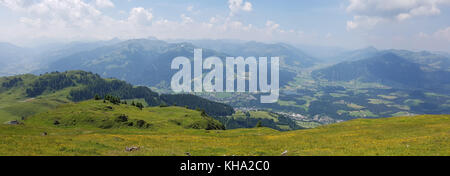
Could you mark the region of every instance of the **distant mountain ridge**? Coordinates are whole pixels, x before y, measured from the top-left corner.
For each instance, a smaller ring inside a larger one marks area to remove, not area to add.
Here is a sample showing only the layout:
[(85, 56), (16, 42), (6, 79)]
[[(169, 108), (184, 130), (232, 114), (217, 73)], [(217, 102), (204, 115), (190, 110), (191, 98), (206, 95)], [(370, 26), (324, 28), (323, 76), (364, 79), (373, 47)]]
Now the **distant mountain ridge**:
[(389, 53), (387, 52), (393, 53), (399, 56), (407, 59), (415, 63), (420, 64), (422, 69), (426, 71), (436, 71), (441, 70), (450, 71), (450, 55), (445, 55), (445, 53), (437, 53), (426, 51), (415, 52), (404, 50), (387, 50), (383, 52)]
[(374, 47), (366, 47), (368, 48), (359, 49), (345, 52), (339, 55), (332, 58), (328, 58), (327, 61), (336, 63), (348, 61), (354, 61), (366, 59), (380, 55), (390, 53), (394, 54), (414, 63), (420, 64), (422, 69), (431, 71), (444, 70), (450, 71), (450, 54), (441, 52), (420, 51), (418, 52), (405, 50), (393, 49), (383, 50), (379, 50)]
[[(216, 56), (225, 61), (226, 57), (242, 56), (246, 57), (251, 56), (265, 56), (269, 57), (274, 56), (280, 56), (281, 68), (280, 73), (281, 77), (280, 84), (284, 85), (296, 76), (295, 71), (297, 69), (312, 65), (314, 59), (306, 55), (294, 47), (284, 44), (266, 44), (254, 42), (249, 42), (242, 45), (230, 45), (224, 48), (216, 48), (214, 45), (200, 46), (187, 42), (173, 43), (157, 40), (139, 39), (129, 40), (87, 51), (80, 52), (58, 59), (50, 64), (47, 68), (39, 70), (35, 73), (42, 73), (55, 71), (78, 70), (85, 70), (100, 74), (104, 77), (112, 77), (128, 81), (131, 83), (139, 85), (154, 86), (160, 84), (169, 84), (172, 75), (178, 70), (171, 70), (171, 63), (174, 58), (180, 56), (184, 56), (192, 59), (194, 49), (199, 48), (203, 48), (203, 59), (212, 56)], [(214, 48), (209, 50), (208, 46)]]
[[(136, 39), (122, 42), (112, 45), (97, 48), (93, 50), (77, 53), (60, 59), (50, 64), (49, 67), (38, 72), (62, 71), (71, 70), (85, 70), (94, 72), (106, 77), (112, 77), (127, 81), (139, 85), (155, 85), (164, 82), (168, 82), (176, 70), (171, 70), (170, 66), (173, 58), (180, 56), (184, 56), (189, 58), (193, 58), (194, 45), (187, 43), (177, 43), (175, 44), (157, 40)], [(216, 56), (225, 58), (224, 54), (208, 49), (203, 49), (203, 57)]]
[(17, 73), (27, 73), (37, 68), (37, 64), (33, 63), (32, 60), (33, 56), (35, 55), (35, 51), (29, 48), (20, 47), (9, 43), (0, 42), (0, 76), (8, 76), (13, 75)]
[(239, 41), (215, 40), (187, 40), (197, 46), (211, 49), (229, 54), (233, 56), (242, 56), (247, 57), (251, 56), (258, 57), (280, 57), (281, 62), (281, 66), (294, 66), (302, 68), (309, 67), (313, 65), (319, 61), (311, 56), (310, 56), (299, 49), (291, 45), (284, 43), (272, 43), (270, 44), (252, 41), (247, 42)]
[(399, 56), (394, 52), (384, 51), (386, 52), (379, 53), (375, 56), (360, 60), (343, 62), (323, 69), (317, 70), (312, 73), (313, 77), (326, 79), (330, 81), (344, 81), (359, 80), (365, 82), (378, 82), (384, 84), (397, 86), (398, 85), (413, 88), (420, 88), (435, 89), (436, 87), (441, 88), (450, 83), (450, 72), (444, 70), (432, 71), (422, 69), (423, 63), (422, 65), (414, 62), (410, 59), (406, 59), (403, 57)]
[(122, 41), (116, 38), (114, 39), (105, 41), (85, 42), (73, 42), (66, 44), (56, 44), (49, 46), (44, 46), (38, 47), (42, 50), (38, 57), (39, 57), (40, 66), (42, 67), (41, 69), (48, 67), (48, 63), (49, 64), (56, 61), (60, 59), (77, 53), (82, 52), (93, 50), (98, 48), (107, 46), (119, 43)]
[(36, 70), (42, 70), (48, 68), (48, 64), (53, 62), (61, 58), (80, 52), (87, 51), (104, 46), (114, 44), (120, 42), (119, 38), (107, 41), (83, 42), (73, 42), (66, 44), (59, 43), (55, 44), (43, 44), (38, 46), (32, 47), (23, 47), (17, 46), (13, 44), (4, 42), (0, 42), (0, 63), (3, 67), (0, 67), (0, 76), (9, 76), (33, 72), (36, 72)]

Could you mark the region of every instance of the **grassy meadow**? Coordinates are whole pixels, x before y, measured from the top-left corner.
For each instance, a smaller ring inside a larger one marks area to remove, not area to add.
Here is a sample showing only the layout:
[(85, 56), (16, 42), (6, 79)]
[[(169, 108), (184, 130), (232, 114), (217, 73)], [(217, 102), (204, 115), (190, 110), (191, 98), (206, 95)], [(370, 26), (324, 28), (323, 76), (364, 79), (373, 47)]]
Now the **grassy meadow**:
[(0, 84), (6, 82), (7, 79), (18, 78), (24, 79), (17, 87), (10, 89), (0, 86), (0, 123), (12, 120), (20, 120), (25, 117), (50, 110), (55, 108), (59, 105), (66, 103), (71, 102), (67, 97), (68, 93), (72, 88), (68, 88), (61, 90), (53, 92), (48, 92), (44, 95), (39, 96), (31, 98), (26, 96), (26, 85), (30, 84), (34, 81), (38, 79), (38, 76), (28, 74), (11, 77), (0, 77)]
[[(374, 119), (357, 119), (335, 124), (322, 126), (312, 129), (281, 132), (268, 128), (239, 129), (231, 130), (204, 130), (211, 125), (217, 125), (217, 121), (208, 117), (202, 116), (201, 112), (179, 107), (153, 107), (141, 109), (128, 105), (115, 105), (98, 101), (91, 100), (78, 103), (70, 103), (62, 105), (53, 110), (35, 115), (27, 119), (20, 125), (0, 124), (0, 155), (30, 155), (34, 156), (61, 155), (109, 155), (116, 156), (120, 155), (131, 156), (141, 155), (160, 156), (184, 156), (187, 151), (194, 156), (259, 156), (263, 155), (276, 156), (287, 150), (290, 156), (345, 155), (369, 155), (373, 156), (410, 155), (450, 155), (450, 115), (428, 115), (409, 117), (401, 117)], [(137, 120), (143, 120), (149, 125), (144, 127), (124, 125)], [(124, 148), (134, 146), (140, 148), (136, 151), (128, 152)], [(127, 116), (126, 123), (116, 119), (123, 114)]]

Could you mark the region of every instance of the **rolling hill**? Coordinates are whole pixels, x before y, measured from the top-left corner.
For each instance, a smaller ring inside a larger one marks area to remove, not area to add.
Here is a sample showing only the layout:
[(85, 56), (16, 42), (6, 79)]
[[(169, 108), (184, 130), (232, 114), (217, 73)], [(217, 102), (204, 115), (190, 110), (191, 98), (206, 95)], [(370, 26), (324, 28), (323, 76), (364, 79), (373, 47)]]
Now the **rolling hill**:
[(0, 77), (0, 121), (15, 120), (20, 120), (41, 112), (45, 112), (62, 104), (81, 101), (91, 99), (96, 95), (103, 97), (110, 95), (116, 96), (123, 100), (129, 100), (129, 102), (140, 99), (149, 106), (170, 105), (175, 105), (192, 109), (203, 109), (208, 115), (217, 116), (222, 116), (231, 115), (234, 111), (232, 107), (221, 103), (214, 102), (192, 95), (165, 95), (156, 93), (146, 87), (132, 85), (116, 79), (103, 79), (98, 75), (90, 72), (78, 71), (69, 71), (65, 72), (54, 72), (45, 74), (38, 76), (30, 74), (7, 77)]
[(221, 123), (208, 116), (200, 111), (191, 110), (183, 107), (153, 107), (141, 109), (132, 105), (122, 104), (115, 104), (108, 101), (98, 100), (92, 100), (76, 103), (70, 103), (62, 105), (55, 109), (47, 112), (38, 114), (27, 119), (24, 123), (46, 126), (54, 126), (66, 128), (89, 128), (112, 129), (165, 129), (181, 127), (182, 128), (214, 130), (221, 130), (225, 129)]
[(37, 155), (41, 156), (58, 155), (127, 155), (182, 156), (187, 154), (197, 156), (221, 156), (225, 155), (250, 156), (258, 156), (263, 155), (278, 156), (285, 151), (291, 156), (330, 155), (368, 155), (372, 156), (411, 155), (450, 155), (450, 115), (427, 115), (411, 117), (402, 117), (375, 119), (359, 119), (320, 127), (313, 129), (282, 132), (267, 128), (262, 128), (227, 130), (204, 130), (220, 128), (221, 124), (199, 112), (179, 107), (151, 107), (140, 110), (134, 106), (126, 105), (116, 105), (100, 100), (91, 100), (77, 103), (69, 103), (50, 111), (32, 116), (18, 125), (0, 125), (0, 155)]
[[(22, 120), (38, 113), (46, 112), (68, 103), (77, 102), (92, 99), (97, 96), (101, 98), (110, 95), (116, 96), (122, 100), (121, 103), (127, 102), (127, 104), (140, 102), (146, 106), (172, 106), (185, 107), (205, 111), (205, 113), (222, 122), (227, 129), (244, 128), (251, 128), (261, 121), (264, 126), (279, 130), (292, 130), (302, 128), (293, 120), (285, 116), (264, 111), (256, 112), (251, 112), (251, 116), (247, 116), (240, 117), (238, 114), (234, 114), (234, 109), (228, 105), (211, 101), (191, 94), (158, 94), (146, 87), (140, 86), (134, 86), (123, 81), (112, 79), (103, 79), (99, 75), (88, 72), (80, 71), (70, 71), (66, 72), (57, 72), (49, 73), (37, 76), (31, 74), (0, 78), (0, 119), (1, 123), (12, 120)], [(265, 117), (271, 117), (270, 119)]]

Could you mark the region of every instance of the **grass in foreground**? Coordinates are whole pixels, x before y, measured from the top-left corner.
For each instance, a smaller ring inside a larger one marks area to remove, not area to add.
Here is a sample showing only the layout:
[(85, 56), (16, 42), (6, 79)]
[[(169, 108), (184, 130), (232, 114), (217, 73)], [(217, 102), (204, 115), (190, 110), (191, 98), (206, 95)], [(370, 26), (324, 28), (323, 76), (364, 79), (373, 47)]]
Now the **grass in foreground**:
[[(176, 155), (185, 155), (185, 151), (192, 154), (205, 156), (242, 155), (273, 155), (278, 156), (287, 149), (289, 155), (307, 156), (312, 155), (450, 155), (450, 115), (429, 115), (409, 117), (401, 117), (377, 119), (359, 119), (341, 123), (318, 127), (314, 129), (280, 132), (267, 128), (263, 128), (228, 130), (211, 130), (193, 129), (190, 124), (197, 122), (207, 124), (200, 112), (177, 107), (161, 108), (157, 107), (140, 110), (130, 106), (112, 106), (113, 110), (102, 109), (111, 105), (100, 102), (89, 101), (76, 104), (68, 104), (47, 113), (42, 113), (32, 117), (22, 125), (0, 125), (0, 155), (159, 155), (167, 156)], [(75, 123), (75, 125), (53, 125), (54, 119), (72, 119), (78, 112), (82, 115), (83, 111), (91, 112), (83, 117), (109, 117), (114, 118), (120, 114), (125, 114), (131, 119), (144, 120), (152, 126), (144, 129), (133, 127), (119, 126), (103, 129), (88, 123)], [(132, 152), (126, 152), (124, 147), (137, 146), (140, 150)], [(48, 136), (41, 136), (42, 132), (47, 132)]]

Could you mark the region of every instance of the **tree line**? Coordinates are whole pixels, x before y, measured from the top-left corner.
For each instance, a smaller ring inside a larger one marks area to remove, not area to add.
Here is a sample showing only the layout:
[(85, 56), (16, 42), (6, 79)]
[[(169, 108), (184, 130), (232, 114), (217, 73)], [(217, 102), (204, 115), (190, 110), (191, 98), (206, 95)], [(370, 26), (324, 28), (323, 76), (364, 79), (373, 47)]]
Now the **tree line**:
[(23, 81), (22, 78), (19, 77), (19, 78), (8, 79), (7, 77), (7, 81), (2, 83), (2, 87), (8, 88), (8, 89), (16, 86), (21, 82)]
[[(74, 87), (70, 90), (68, 98), (73, 101), (77, 102), (91, 99), (96, 96), (100, 97), (104, 97), (108, 96), (108, 101), (121, 104), (120, 99), (144, 99), (148, 106), (179, 106), (186, 107), (190, 109), (200, 109), (205, 111), (205, 113), (211, 116), (225, 116), (233, 114), (234, 110), (231, 106), (221, 103), (211, 101), (194, 95), (186, 94), (164, 94), (160, 95), (147, 87), (141, 86), (136, 87), (124, 81), (113, 79), (103, 79), (98, 74), (94, 74), (90, 72), (78, 71), (68, 71), (66, 72), (54, 72), (45, 74), (40, 76), (27, 87), (26, 92), (29, 97), (33, 97), (41, 95), (47, 91), (54, 91), (61, 90), (68, 87)], [(135, 104), (135, 105), (143, 108), (142, 104), (139, 105)]]

